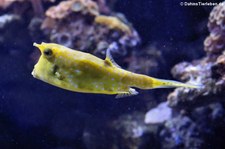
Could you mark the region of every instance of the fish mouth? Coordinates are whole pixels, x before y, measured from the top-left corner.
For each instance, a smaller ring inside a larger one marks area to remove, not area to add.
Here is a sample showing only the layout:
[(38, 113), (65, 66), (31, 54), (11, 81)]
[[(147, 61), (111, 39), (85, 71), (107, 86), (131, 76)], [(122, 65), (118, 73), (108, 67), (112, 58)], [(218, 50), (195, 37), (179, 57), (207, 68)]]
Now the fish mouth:
[(34, 78), (39, 79), (40, 79), (39, 75), (38, 74), (35, 70), (35, 67), (31, 73)]
[(36, 78), (35, 68), (34, 68), (31, 74), (32, 74), (33, 77)]

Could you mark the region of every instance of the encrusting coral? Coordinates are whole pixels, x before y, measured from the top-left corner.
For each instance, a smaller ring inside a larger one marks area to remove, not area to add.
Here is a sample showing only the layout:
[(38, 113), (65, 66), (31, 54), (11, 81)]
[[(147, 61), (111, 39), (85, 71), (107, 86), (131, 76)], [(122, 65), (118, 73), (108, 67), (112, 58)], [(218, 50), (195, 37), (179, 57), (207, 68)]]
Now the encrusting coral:
[(96, 23), (104, 25), (111, 29), (115, 29), (119, 30), (128, 34), (131, 34), (131, 32), (130, 28), (116, 17), (107, 16), (101, 15), (95, 17), (95, 21)]
[(140, 40), (138, 35), (134, 29), (125, 23), (115, 16), (106, 16), (100, 15), (100, 11), (97, 2), (89, 0), (68, 0), (60, 2), (57, 6), (53, 6), (49, 8), (46, 12), (46, 17), (41, 27), (46, 36), (50, 39), (50, 42), (54, 42), (73, 48), (83, 51), (91, 52), (99, 56), (103, 56), (105, 54), (105, 50), (111, 43), (116, 42), (119, 47), (122, 50), (136, 47)]

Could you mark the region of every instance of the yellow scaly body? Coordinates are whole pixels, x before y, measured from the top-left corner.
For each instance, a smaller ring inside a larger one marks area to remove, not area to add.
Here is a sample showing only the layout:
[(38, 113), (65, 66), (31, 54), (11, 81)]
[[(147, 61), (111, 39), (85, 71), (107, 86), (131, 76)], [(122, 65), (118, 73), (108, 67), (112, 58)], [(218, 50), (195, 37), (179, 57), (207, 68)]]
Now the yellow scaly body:
[(118, 94), (117, 98), (130, 95), (135, 95), (139, 93), (130, 87), (136, 87), (142, 89), (149, 89), (163, 87), (184, 87), (197, 88), (198, 86), (186, 84), (174, 81), (157, 79), (144, 75), (133, 73), (125, 70), (119, 67), (113, 60), (110, 54), (110, 50), (107, 50), (107, 55), (105, 61), (91, 54), (71, 49), (58, 44), (50, 43), (43, 43), (39, 44), (33, 43), (37, 47), (41, 50), (41, 55), (38, 62), (35, 66), (32, 75), (36, 78), (41, 80), (45, 82), (67, 90), (86, 93), (111, 94)]

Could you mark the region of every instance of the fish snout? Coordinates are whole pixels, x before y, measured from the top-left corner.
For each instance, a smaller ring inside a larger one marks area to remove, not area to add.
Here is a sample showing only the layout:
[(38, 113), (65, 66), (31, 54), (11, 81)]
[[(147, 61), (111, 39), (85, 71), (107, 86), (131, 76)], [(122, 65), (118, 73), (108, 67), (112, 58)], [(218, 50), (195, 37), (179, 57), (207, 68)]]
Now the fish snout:
[(33, 69), (32, 73), (31, 73), (34, 78), (36, 78), (36, 76), (35, 69)]

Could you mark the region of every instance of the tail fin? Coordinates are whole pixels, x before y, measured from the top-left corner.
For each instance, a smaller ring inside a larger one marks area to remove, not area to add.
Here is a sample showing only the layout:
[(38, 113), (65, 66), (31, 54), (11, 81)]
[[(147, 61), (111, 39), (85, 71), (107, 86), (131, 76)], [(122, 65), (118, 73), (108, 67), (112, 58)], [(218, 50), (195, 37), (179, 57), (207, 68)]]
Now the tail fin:
[(187, 84), (176, 81), (169, 80), (159, 79), (155, 79), (154, 77), (153, 82), (152, 88), (169, 88), (178, 87), (193, 88), (202, 88), (203, 86), (201, 85)]

